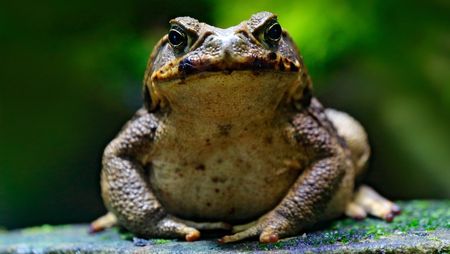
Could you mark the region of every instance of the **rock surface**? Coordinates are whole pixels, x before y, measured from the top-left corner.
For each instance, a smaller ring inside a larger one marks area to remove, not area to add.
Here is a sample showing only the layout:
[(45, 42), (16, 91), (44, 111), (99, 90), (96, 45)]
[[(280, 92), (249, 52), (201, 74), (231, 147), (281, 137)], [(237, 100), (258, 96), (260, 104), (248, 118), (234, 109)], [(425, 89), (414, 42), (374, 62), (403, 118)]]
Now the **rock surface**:
[(112, 229), (93, 235), (88, 234), (88, 225), (73, 225), (51, 226), (47, 225), (11, 231), (0, 231), (0, 253), (114, 253), (118, 252), (125, 253), (191, 253), (262, 252), (268, 251), (273, 252), (312, 253), (316, 252), (339, 253), (387, 253), (391, 252), (412, 253), (430, 252), (435, 253), (450, 253), (450, 200), (446, 201), (418, 201), (398, 202), (403, 209), (402, 214), (395, 218), (394, 222), (390, 223), (370, 218), (363, 221), (354, 221), (350, 219), (341, 219), (307, 232), (302, 235), (286, 239), (274, 244), (260, 244), (255, 240), (232, 244), (218, 244), (215, 239), (219, 236), (217, 232), (204, 232), (203, 237), (208, 239), (190, 243), (177, 240), (154, 239), (148, 240), (134, 238), (130, 233), (122, 233), (117, 229)]

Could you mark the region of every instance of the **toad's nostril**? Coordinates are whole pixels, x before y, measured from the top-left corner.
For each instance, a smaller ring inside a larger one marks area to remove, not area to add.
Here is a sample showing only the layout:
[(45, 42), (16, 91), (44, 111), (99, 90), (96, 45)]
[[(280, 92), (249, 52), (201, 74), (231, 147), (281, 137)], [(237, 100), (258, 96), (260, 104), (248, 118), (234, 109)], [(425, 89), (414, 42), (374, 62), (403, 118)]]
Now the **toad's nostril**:
[(180, 62), (178, 68), (179, 72), (184, 76), (194, 73), (196, 69), (195, 68), (191, 61), (188, 59), (186, 58), (181, 61)]
[(274, 52), (269, 52), (267, 56), (269, 60), (275, 60), (277, 58), (277, 54)]
[(205, 43), (210, 43), (215, 39), (215, 35), (214, 37), (211, 33), (210, 35), (207, 35), (207, 36), (204, 40)]

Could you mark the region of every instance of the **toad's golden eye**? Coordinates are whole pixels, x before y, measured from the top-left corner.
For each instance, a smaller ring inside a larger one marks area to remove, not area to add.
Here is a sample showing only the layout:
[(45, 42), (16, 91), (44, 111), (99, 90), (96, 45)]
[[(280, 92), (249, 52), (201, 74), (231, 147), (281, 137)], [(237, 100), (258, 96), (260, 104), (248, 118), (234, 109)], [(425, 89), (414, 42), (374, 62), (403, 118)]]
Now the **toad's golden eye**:
[(277, 22), (275, 22), (268, 26), (264, 33), (264, 37), (267, 42), (271, 44), (275, 44), (276, 43), (280, 40), (282, 32), (282, 29), (279, 23)]
[(169, 43), (174, 47), (174, 48), (179, 49), (183, 47), (187, 44), (187, 38), (186, 34), (183, 30), (183, 29), (177, 26), (172, 26), (169, 31), (168, 36)]

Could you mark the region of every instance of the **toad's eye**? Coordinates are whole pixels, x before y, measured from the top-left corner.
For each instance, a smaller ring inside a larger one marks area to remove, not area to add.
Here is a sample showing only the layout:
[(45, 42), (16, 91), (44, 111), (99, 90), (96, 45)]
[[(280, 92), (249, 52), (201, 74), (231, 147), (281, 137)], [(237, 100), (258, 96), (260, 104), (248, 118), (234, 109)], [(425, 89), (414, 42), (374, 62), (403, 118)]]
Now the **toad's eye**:
[(275, 22), (270, 25), (267, 28), (264, 33), (264, 38), (268, 43), (273, 44), (277, 43), (280, 39), (282, 34), (282, 29), (279, 23), (277, 22)]
[(169, 31), (168, 36), (169, 43), (176, 49), (182, 49), (187, 43), (187, 38), (186, 34), (183, 30), (183, 29), (177, 26), (172, 26)]

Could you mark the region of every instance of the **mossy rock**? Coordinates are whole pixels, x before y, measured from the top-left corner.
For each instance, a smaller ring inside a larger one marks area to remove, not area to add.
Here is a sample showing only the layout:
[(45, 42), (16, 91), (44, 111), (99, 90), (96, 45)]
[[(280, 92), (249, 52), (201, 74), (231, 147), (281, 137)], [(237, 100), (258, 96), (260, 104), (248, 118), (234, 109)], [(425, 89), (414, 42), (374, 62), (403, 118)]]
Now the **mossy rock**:
[[(300, 253), (304, 252), (351, 253), (420, 253), (424, 252), (439, 253), (450, 253), (450, 200), (445, 201), (418, 201), (398, 202), (404, 211), (392, 223), (370, 218), (363, 221), (354, 221), (350, 219), (341, 219), (307, 232), (302, 235), (286, 239), (274, 244), (261, 244), (253, 240), (232, 244), (220, 244), (216, 242), (217, 233), (209, 235), (210, 239), (193, 242), (187, 242), (176, 240), (155, 239), (147, 240), (134, 238), (128, 233), (122, 233), (117, 229), (112, 229), (93, 235), (88, 234), (88, 225), (82, 225), (42, 226), (10, 231), (0, 231), (0, 253), (114, 253), (118, 252), (129, 253), (143, 252), (160, 253), (187, 253), (191, 252), (200, 253), (249, 252), (289, 252)], [(208, 237), (206, 231), (203, 236)]]

